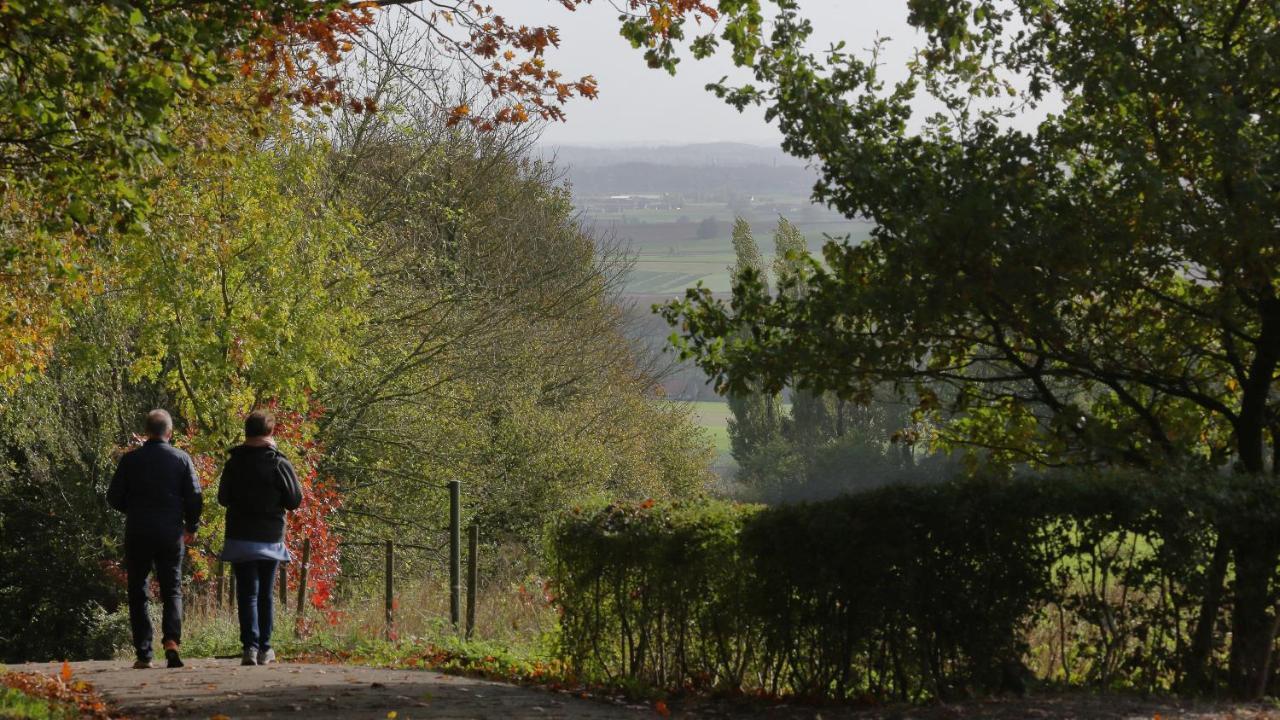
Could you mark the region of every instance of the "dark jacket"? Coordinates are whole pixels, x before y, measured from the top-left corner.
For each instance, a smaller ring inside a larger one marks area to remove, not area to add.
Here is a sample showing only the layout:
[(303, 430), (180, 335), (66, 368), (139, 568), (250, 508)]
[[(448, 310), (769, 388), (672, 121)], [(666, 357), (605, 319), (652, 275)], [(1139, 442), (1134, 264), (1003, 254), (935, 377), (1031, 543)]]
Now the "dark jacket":
[(227, 508), (226, 521), (226, 538), (262, 542), (283, 542), (286, 511), (297, 509), (302, 502), (302, 490), (293, 467), (276, 448), (269, 446), (241, 445), (233, 449), (224, 467), (218, 494), (218, 502)]
[(126, 514), (126, 535), (136, 537), (144, 537), (159, 540), (172, 540), (181, 537), (184, 531), (193, 532), (198, 528), (202, 506), (202, 491), (191, 457), (185, 452), (161, 440), (147, 440), (144, 445), (127, 453), (120, 459), (107, 493), (107, 500), (111, 507)]

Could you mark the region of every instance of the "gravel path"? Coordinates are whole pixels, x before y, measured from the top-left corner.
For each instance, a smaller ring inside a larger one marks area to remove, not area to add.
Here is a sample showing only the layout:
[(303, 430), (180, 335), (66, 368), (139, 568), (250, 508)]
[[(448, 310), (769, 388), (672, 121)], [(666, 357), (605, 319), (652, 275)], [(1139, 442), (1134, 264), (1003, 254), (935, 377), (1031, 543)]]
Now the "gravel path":
[[(256, 720), (262, 718), (332, 718), (336, 720), (453, 718), (513, 720), (560, 718), (568, 720), (663, 719), (653, 705), (626, 705), (428, 671), (392, 670), (357, 666), (282, 663), (264, 667), (241, 667), (236, 660), (195, 660), (182, 669), (132, 670), (127, 661), (72, 662), (73, 678), (87, 681), (131, 718), (216, 718), (220, 720)], [(1076, 692), (1071, 694), (972, 701), (956, 704), (868, 708), (773, 705), (754, 703), (694, 702), (672, 703), (670, 717), (709, 720), (1016, 720), (1172, 720), (1280, 720), (1276, 706), (1203, 703)], [(10, 670), (58, 673), (60, 664), (9, 665)]]
[[(133, 670), (128, 661), (99, 661), (72, 663), (73, 678), (93, 683), (95, 689), (132, 718), (211, 718), (220, 714), (232, 720), (256, 720), (262, 718), (333, 718), (341, 720), (373, 719), (386, 720), (393, 711), (397, 720), (424, 718), (491, 718), (505, 720), (564, 718), (572, 720), (594, 720), (659, 717), (652, 709), (620, 707), (543, 691), (426, 671), (399, 671), (364, 667), (281, 663), (260, 667), (241, 667), (237, 660), (193, 660), (181, 669)], [(57, 673), (59, 664), (10, 666), (11, 670)]]

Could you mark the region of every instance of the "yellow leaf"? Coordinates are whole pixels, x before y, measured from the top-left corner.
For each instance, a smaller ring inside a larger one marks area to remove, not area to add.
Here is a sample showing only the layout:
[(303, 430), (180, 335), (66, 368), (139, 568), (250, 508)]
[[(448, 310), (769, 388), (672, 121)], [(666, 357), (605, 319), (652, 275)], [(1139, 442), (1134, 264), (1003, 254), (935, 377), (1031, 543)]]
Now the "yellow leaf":
[(388, 712), (386, 717), (390, 720), (395, 720), (398, 714), (397, 711), (392, 711)]

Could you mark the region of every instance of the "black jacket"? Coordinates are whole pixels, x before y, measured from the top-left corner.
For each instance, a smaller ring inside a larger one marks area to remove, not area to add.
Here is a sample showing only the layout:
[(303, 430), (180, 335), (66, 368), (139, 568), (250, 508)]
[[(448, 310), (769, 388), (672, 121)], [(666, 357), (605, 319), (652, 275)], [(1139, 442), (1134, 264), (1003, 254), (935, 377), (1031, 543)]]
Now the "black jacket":
[(144, 445), (127, 453), (120, 459), (107, 493), (107, 500), (111, 507), (126, 514), (126, 535), (165, 540), (178, 539), (186, 531), (193, 532), (198, 528), (202, 506), (202, 491), (192, 460), (187, 453), (161, 440), (147, 440)]
[(297, 509), (302, 502), (302, 491), (294, 469), (287, 459), (272, 446), (241, 445), (233, 449), (224, 467), (218, 493), (218, 502), (227, 508), (226, 521), (226, 538), (262, 542), (283, 542), (286, 511)]

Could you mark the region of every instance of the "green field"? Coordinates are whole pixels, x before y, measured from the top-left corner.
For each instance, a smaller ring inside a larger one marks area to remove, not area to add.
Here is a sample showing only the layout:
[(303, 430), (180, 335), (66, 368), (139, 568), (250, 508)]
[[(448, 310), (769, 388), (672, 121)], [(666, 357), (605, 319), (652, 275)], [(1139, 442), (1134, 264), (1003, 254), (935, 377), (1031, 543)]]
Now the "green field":
[(727, 422), (730, 417), (729, 407), (726, 402), (713, 401), (687, 402), (697, 422), (707, 433), (713, 441), (717, 450), (723, 455), (727, 455), (730, 447), (727, 431)]
[[(700, 282), (716, 293), (728, 293), (731, 288), (728, 270), (735, 260), (730, 232), (733, 213), (725, 206), (719, 206), (718, 213), (702, 208), (685, 208), (680, 211), (630, 211), (617, 216), (594, 216), (590, 220), (627, 243), (634, 254), (634, 266), (626, 284), (626, 293), (635, 296), (675, 296)], [(796, 222), (814, 252), (818, 251), (828, 238), (848, 235), (856, 241), (865, 238), (870, 230), (868, 224), (845, 221), (830, 221), (829, 216), (820, 221)], [(758, 213), (750, 217), (754, 234), (766, 263), (773, 261), (773, 232), (778, 216)], [(715, 217), (720, 221), (719, 236), (709, 239), (697, 239), (697, 222), (675, 222), (669, 215), (679, 214), (689, 218)]]

